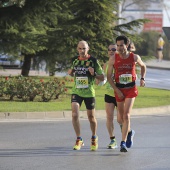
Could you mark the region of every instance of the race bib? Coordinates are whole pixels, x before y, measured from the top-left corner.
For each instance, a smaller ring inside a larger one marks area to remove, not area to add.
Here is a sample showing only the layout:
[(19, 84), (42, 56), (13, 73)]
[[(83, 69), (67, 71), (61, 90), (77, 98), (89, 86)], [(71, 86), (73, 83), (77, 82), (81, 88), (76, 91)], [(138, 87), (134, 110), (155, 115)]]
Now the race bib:
[(132, 81), (132, 75), (130, 74), (123, 74), (119, 76), (119, 83), (124, 84), (131, 83)]
[(88, 88), (88, 77), (76, 77), (76, 88)]

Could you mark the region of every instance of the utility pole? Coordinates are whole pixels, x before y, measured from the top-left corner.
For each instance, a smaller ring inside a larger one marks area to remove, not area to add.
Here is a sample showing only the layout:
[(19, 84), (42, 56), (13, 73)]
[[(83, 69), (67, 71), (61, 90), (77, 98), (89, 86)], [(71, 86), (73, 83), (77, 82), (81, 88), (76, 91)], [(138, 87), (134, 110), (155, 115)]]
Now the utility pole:
[(165, 4), (164, 3), (164, 8), (166, 12), (169, 22), (170, 22), (170, 16), (168, 12), (168, 10)]
[[(121, 18), (122, 16), (122, 1), (119, 1), (118, 8), (118, 15), (117, 13), (118, 18)], [(121, 19), (118, 20), (118, 25), (121, 25)]]

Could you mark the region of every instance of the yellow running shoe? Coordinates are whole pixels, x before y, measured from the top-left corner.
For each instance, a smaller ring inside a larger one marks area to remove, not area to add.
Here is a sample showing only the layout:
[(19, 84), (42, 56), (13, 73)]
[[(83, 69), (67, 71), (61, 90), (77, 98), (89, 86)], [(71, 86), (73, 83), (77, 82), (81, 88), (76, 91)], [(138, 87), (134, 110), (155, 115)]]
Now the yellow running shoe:
[(91, 139), (91, 150), (94, 151), (98, 149), (98, 136), (95, 136), (97, 137), (93, 139), (92, 137)]
[(73, 150), (80, 150), (82, 145), (83, 147), (84, 145), (84, 144), (83, 140), (78, 139), (77, 138), (76, 143), (73, 148)]
[(110, 143), (107, 147), (109, 149), (114, 149), (118, 147), (117, 144), (116, 139), (112, 139)]

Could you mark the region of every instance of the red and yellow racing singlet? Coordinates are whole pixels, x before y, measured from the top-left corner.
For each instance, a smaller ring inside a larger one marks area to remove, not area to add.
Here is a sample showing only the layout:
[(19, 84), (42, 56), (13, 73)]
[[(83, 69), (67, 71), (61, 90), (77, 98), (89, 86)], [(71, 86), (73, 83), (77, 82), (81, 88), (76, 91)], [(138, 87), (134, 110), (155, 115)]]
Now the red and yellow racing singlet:
[(124, 59), (123, 59), (119, 56), (120, 55), (116, 53), (115, 56), (115, 61), (114, 65), (115, 73), (115, 82), (118, 83), (123, 84), (127, 84), (135, 81), (136, 79), (135, 63), (134, 58), (134, 53), (130, 53), (128, 58)]

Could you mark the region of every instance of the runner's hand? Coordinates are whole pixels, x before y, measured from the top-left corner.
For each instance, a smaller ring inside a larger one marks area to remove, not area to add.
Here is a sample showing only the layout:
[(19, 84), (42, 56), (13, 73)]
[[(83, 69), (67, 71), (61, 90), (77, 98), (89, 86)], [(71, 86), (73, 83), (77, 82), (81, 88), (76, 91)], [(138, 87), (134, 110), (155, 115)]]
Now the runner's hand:
[(145, 80), (140, 80), (140, 86), (143, 87), (145, 86)]
[(73, 69), (69, 69), (67, 73), (69, 74), (67, 75), (73, 76), (74, 70)]
[(90, 67), (88, 69), (91, 75), (94, 76), (94, 68)]
[(122, 92), (118, 89), (117, 88), (116, 92), (119, 98), (120, 99), (124, 99), (124, 96)]

